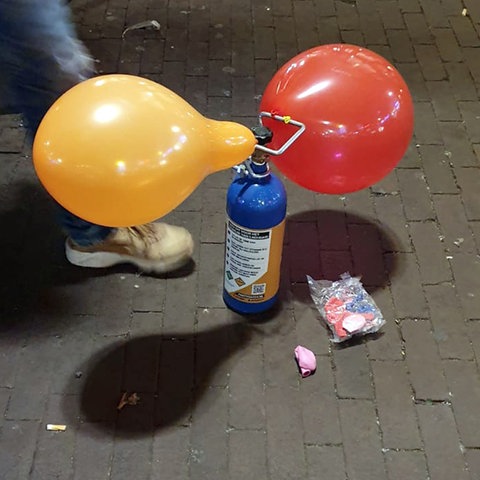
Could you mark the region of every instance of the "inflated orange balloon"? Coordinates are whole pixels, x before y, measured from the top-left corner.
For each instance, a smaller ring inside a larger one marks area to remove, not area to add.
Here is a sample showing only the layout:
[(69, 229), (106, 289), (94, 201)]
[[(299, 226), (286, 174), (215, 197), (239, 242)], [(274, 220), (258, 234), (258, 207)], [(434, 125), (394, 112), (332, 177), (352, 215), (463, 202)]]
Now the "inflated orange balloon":
[(172, 210), (188, 197), (207, 175), (242, 162), (254, 152), (256, 141), (250, 129), (238, 123), (207, 119), (174, 92), (150, 80), (130, 75), (105, 75), (82, 82), (68, 91), (57, 100), (44, 117), (36, 134), (33, 149), (34, 166), (41, 182), (56, 201), (69, 211), (86, 220), (97, 224), (114, 227), (138, 225), (158, 219)]

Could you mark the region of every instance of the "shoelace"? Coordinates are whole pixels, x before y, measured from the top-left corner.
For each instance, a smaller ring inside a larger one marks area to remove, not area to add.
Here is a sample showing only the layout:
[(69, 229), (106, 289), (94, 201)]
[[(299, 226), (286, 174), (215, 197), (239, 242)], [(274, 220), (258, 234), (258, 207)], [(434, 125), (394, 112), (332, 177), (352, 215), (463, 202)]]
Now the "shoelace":
[(127, 227), (127, 231), (133, 236), (143, 241), (146, 245), (154, 243), (158, 240), (157, 236), (155, 231), (149, 223), (144, 225), (140, 225), (129, 227)]

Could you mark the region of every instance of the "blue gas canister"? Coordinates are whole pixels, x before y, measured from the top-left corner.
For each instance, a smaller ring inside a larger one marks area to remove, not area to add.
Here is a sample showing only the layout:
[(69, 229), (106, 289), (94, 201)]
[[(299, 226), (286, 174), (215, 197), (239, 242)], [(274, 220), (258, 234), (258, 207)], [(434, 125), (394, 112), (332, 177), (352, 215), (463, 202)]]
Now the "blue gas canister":
[(271, 172), (265, 156), (257, 158), (254, 156), (244, 162), (227, 191), (224, 284), (223, 295), (224, 301), (229, 308), (241, 314), (252, 314), (264, 312), (272, 307), (277, 301), (280, 282), (280, 275), (286, 212), (286, 192), (283, 184), (279, 178)]

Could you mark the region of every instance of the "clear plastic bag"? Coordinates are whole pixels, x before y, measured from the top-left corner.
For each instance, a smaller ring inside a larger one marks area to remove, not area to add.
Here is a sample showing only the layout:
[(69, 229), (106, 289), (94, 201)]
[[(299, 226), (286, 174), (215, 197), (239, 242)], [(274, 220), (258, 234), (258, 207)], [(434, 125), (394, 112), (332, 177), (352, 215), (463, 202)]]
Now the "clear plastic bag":
[(348, 273), (344, 273), (338, 281), (315, 280), (307, 275), (307, 279), (311, 296), (319, 312), (333, 334), (332, 341), (336, 343), (342, 342), (356, 336), (360, 336), (376, 332), (384, 325), (385, 321), (381, 312), (370, 295), (365, 290), (359, 278), (351, 277)]

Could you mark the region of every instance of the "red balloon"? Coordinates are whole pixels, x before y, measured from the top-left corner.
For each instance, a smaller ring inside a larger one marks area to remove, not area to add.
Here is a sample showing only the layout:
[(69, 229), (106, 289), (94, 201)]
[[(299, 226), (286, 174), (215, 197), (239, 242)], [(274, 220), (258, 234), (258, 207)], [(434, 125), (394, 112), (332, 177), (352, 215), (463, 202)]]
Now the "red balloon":
[[(308, 189), (321, 193), (334, 194), (354, 192), (370, 186), (383, 178), (394, 168), (404, 155), (413, 134), (413, 104), (407, 85), (397, 70), (381, 56), (367, 49), (347, 44), (332, 44), (313, 48), (294, 57), (277, 72), (269, 83), (262, 98), (260, 110), (266, 112), (289, 117), (306, 125), (306, 131), (281, 155), (271, 158), (280, 171), (292, 181)], [(293, 126), (264, 117), (262, 123), (273, 131), (273, 141), (267, 146), (277, 150), (297, 131)]]

